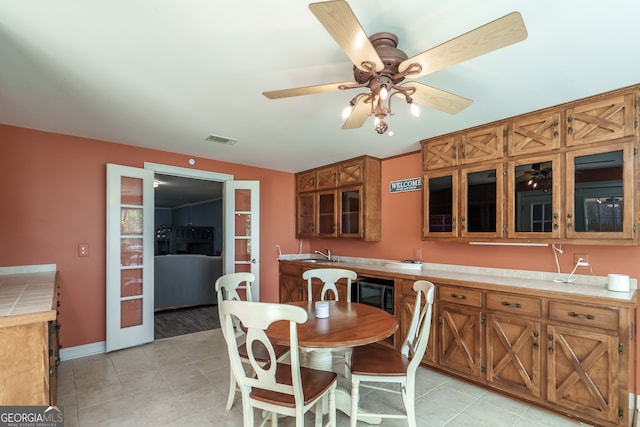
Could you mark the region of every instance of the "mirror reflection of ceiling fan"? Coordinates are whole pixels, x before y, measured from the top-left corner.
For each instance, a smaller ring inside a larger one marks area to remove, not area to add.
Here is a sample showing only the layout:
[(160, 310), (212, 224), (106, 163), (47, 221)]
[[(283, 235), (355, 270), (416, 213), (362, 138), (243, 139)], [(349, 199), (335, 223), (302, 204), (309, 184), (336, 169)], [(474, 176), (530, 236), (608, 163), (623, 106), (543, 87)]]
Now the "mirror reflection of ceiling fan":
[(403, 98), (409, 104), (414, 115), (419, 115), (418, 103), (453, 115), (472, 104), (472, 100), (414, 81), (403, 82), (408, 78), (414, 79), (527, 39), (527, 33), (522, 17), (518, 12), (513, 12), (421, 53), (409, 58), (403, 51), (397, 48), (399, 38), (392, 33), (384, 32), (374, 34), (368, 37), (347, 2), (342, 0), (310, 3), (310, 9), (354, 64), (353, 72), (354, 80), (264, 92), (267, 98), (274, 99), (330, 92), (351, 89), (365, 90), (353, 97), (343, 115), (345, 122), (341, 129), (360, 128), (369, 116), (375, 116), (375, 131), (382, 135), (389, 128), (383, 118), (392, 113), (390, 100), (394, 97)]

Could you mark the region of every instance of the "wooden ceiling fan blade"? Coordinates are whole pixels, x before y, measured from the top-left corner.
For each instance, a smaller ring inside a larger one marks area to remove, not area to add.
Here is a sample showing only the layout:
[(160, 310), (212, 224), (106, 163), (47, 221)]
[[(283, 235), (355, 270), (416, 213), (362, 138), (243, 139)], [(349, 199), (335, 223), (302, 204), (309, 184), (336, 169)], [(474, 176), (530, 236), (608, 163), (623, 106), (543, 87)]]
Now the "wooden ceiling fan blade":
[(527, 39), (527, 31), (521, 16), (519, 12), (513, 12), (500, 18), (468, 32), (422, 53), (403, 61), (399, 66), (399, 72), (405, 71), (412, 63), (419, 63), (422, 67), (421, 73), (411, 76), (411, 78), (419, 77), (465, 61)]
[(309, 4), (309, 8), (350, 59), (356, 67), (364, 71), (369, 70), (361, 64), (365, 62), (375, 63), (376, 72), (384, 69), (384, 65), (378, 54), (369, 39), (352, 10), (346, 1), (337, 0), (335, 1), (326, 1)]
[(270, 99), (275, 99), (299, 96), (339, 91), (341, 85), (353, 85), (358, 83), (352, 81), (348, 81), (344, 82), (341, 82), (310, 86), (286, 89), (263, 92), (264, 96)]
[[(472, 104), (473, 100), (439, 89), (417, 82), (410, 81), (400, 86), (405, 87), (415, 87), (416, 91), (411, 96), (413, 100), (416, 104), (427, 106), (450, 114), (456, 114)], [(396, 95), (405, 98), (399, 93)]]
[(342, 127), (343, 130), (349, 129), (353, 129), (362, 127), (364, 123), (367, 119), (371, 110), (371, 104), (363, 102), (365, 97), (360, 97), (353, 108), (352, 112), (346, 120)]

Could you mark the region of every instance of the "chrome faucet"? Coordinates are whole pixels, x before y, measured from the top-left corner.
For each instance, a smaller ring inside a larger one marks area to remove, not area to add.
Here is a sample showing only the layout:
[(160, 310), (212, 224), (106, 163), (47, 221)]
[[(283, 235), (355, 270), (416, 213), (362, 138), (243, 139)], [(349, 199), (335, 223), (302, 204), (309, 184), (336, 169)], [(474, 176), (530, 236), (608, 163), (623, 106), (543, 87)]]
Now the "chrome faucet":
[(321, 251), (317, 249), (316, 249), (314, 253), (317, 254), (318, 254), (324, 257), (329, 261), (331, 261), (331, 253), (330, 249), (327, 249), (327, 253), (326, 254)]

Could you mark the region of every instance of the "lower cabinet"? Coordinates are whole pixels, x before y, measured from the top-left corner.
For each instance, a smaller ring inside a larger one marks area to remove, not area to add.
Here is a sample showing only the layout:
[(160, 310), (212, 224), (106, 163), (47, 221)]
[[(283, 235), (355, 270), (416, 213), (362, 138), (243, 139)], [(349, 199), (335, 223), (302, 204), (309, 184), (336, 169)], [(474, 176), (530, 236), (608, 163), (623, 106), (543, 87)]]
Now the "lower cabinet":
[(302, 268), (294, 265), (280, 263), (279, 276), (279, 302), (284, 303), (298, 301), (303, 301), (302, 295), (303, 289), (306, 295), (306, 282), (303, 281), (302, 276)]
[(437, 307), (438, 315), (437, 340), (437, 359), (428, 365), (589, 423), (603, 426), (628, 425), (634, 416), (629, 404), (630, 385), (635, 382), (635, 356), (632, 326), (635, 321), (635, 308), (594, 305), (463, 287), (440, 285), (438, 289)]
[[(431, 280), (437, 285), (428, 347), (423, 362), (430, 367), (550, 410), (599, 426), (629, 426), (633, 420), (636, 400), (630, 400), (630, 393), (635, 391), (636, 366), (635, 339), (636, 301), (605, 299), (544, 290), (535, 295), (523, 287), (463, 282), (459, 284), (454, 279), (443, 283)], [(414, 281), (430, 277), (407, 275), (395, 279), (395, 311), (399, 326), (394, 346), (400, 346), (410, 324), (415, 305)], [(307, 300), (306, 282), (301, 277), (305, 268), (294, 264), (280, 263), (280, 302)], [(373, 278), (371, 270), (361, 273)], [(320, 291), (314, 286), (313, 295)]]

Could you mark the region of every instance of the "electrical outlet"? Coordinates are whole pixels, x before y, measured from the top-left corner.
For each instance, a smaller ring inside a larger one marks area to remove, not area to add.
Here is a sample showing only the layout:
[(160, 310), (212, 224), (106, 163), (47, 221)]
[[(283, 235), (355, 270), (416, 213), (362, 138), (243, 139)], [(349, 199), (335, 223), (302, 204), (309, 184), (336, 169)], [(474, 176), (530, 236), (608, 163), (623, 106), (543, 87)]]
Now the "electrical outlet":
[(79, 244), (78, 247), (78, 256), (81, 257), (88, 257), (89, 255), (89, 245), (87, 244)]
[(579, 254), (574, 254), (574, 263), (579, 265), (577, 266), (588, 266), (589, 264), (588, 258), (588, 254), (581, 253)]
[(422, 249), (420, 248), (414, 248), (414, 260), (416, 260), (418, 261), (422, 259)]

